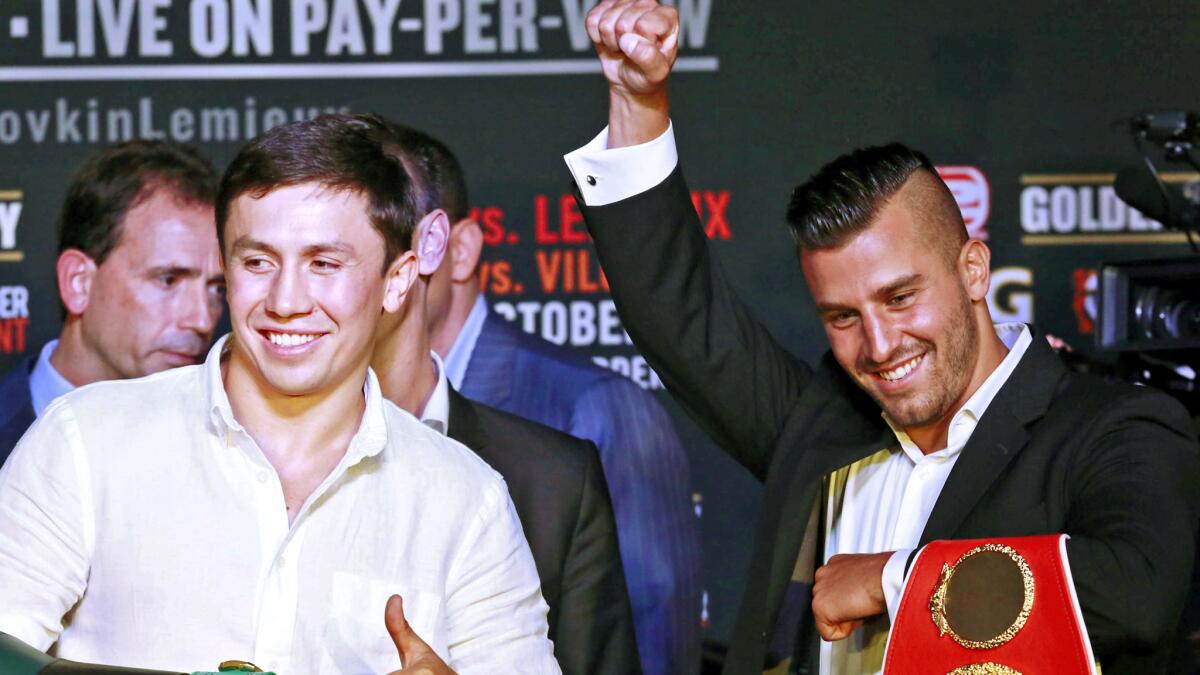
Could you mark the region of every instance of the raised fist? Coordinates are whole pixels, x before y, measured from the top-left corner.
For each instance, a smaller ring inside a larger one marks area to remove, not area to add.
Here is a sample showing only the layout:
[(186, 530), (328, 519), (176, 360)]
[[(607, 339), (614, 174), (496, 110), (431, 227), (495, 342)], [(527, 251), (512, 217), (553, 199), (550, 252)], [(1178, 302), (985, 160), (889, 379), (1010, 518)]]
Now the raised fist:
[(649, 96), (662, 92), (678, 51), (679, 19), (674, 7), (659, 4), (653, 0), (603, 0), (587, 14), (586, 28), (599, 56), (605, 76), (613, 89), (637, 97)]

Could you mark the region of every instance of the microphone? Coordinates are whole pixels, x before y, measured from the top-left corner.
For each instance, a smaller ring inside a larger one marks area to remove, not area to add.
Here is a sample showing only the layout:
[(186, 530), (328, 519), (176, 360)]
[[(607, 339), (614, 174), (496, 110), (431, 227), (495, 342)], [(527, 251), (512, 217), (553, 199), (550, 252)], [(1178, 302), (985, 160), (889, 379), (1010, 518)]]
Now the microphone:
[(1190, 224), (1194, 228), (1198, 215), (1197, 207), (1179, 193), (1170, 189), (1163, 191), (1154, 175), (1145, 167), (1127, 167), (1117, 173), (1114, 183), (1115, 192), (1120, 199), (1147, 217), (1160, 222), (1168, 228), (1187, 229)]

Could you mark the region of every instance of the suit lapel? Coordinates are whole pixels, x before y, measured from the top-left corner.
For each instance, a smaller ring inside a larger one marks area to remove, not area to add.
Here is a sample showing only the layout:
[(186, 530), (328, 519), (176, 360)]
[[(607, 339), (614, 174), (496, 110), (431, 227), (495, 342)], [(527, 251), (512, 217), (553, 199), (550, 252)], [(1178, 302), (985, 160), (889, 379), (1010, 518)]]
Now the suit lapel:
[[(822, 536), (824, 524), (819, 518), (814, 532), (806, 526), (821, 494), (821, 485), (825, 475), (893, 443), (894, 437), (879, 413), (878, 407), (845, 376), (830, 354), (826, 354), (783, 425), (768, 472), (763, 508), (755, 541), (754, 563), (735, 631), (735, 637), (727, 663), (726, 672), (749, 672), (761, 664), (784, 597), (798, 564), (806, 571), (811, 561), (798, 559), (805, 539)], [(812, 547), (813, 555), (820, 556), (820, 547)]]
[(1065, 368), (1041, 335), (1034, 333), (1031, 342), (1014, 371), (990, 404), (972, 434), (950, 474), (934, 506), (920, 540), (919, 547), (935, 540), (952, 538), (977, 503), (1016, 455), (1023, 449), (1030, 439), (1029, 425), (1044, 415), (1052, 400), (1057, 384), (1065, 373)]
[(504, 405), (512, 396), (517, 341), (511, 331), (515, 329), (494, 312), (489, 312), (484, 322), (468, 363), (462, 387), (462, 394), (471, 399), (487, 402), (490, 406), (504, 409)]
[(817, 522), (818, 533), (806, 532), (805, 523), (812, 512), (814, 501), (819, 498), (823, 478), (830, 473), (895, 443), (895, 437), (882, 418), (876, 405), (844, 376), (832, 357), (827, 354), (784, 426), (776, 447), (781, 459), (768, 475), (767, 494), (782, 494), (782, 498), (773, 501), (777, 537), (772, 557), (770, 603), (781, 599), (798, 561), (801, 545), (806, 537), (823, 536), (824, 522)]
[(472, 403), (451, 387), (448, 387), (449, 401), (448, 436), (475, 451), (485, 448), (489, 443), (488, 437), (475, 411)]

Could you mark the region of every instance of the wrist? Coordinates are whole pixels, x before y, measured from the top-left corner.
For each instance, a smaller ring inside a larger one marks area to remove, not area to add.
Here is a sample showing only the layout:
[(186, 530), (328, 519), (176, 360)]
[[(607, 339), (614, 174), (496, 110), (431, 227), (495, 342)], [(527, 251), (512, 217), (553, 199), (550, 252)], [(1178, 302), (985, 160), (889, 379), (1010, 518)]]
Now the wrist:
[(662, 135), (669, 127), (669, 109), (667, 92), (665, 86), (650, 94), (639, 94), (616, 87), (610, 87), (608, 148), (615, 148), (636, 145), (648, 142)]

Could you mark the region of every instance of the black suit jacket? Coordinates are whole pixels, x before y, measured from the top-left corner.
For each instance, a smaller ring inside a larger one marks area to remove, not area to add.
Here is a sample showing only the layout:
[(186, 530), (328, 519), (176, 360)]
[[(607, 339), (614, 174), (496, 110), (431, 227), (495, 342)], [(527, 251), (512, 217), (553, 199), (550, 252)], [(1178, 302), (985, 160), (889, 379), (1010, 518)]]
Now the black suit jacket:
[(17, 364), (10, 372), (0, 379), (0, 467), (28, 428), (37, 419), (32, 404), (32, 399), (30, 387), (30, 375), (37, 360), (32, 357), (28, 357)]
[[(1069, 372), (1041, 338), (1035, 338), (1011, 376), (990, 404), (949, 476), (919, 541), (1068, 532), (1068, 556), (1090, 637), (1105, 674), (1161, 672), (1165, 646), (1172, 634), (1188, 587), (1197, 521), (1198, 449), (1188, 417), (1178, 402), (1155, 390), (1108, 383)], [(876, 405), (855, 386), (828, 353), (815, 370), (795, 364), (735, 296), (710, 253), (679, 168), (659, 187), (609, 206), (582, 207), (626, 329), (671, 392), (723, 447), (765, 483), (765, 494), (747, 588), (726, 663), (727, 673), (760, 672), (775, 620), (798, 557), (806, 523), (826, 474), (895, 442)]]
[(468, 446), (504, 477), (540, 576), (543, 596), (549, 606), (549, 635), (564, 673), (640, 673), (632, 616), (619, 552), (617, 534), (607, 486), (595, 445), (542, 425), (469, 400), (450, 389), (449, 436)]

